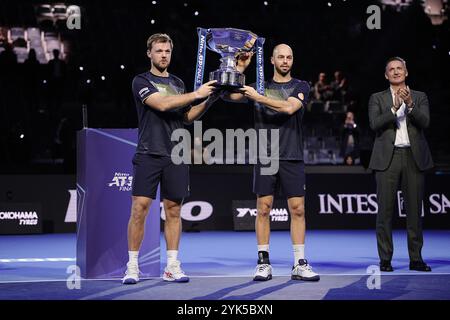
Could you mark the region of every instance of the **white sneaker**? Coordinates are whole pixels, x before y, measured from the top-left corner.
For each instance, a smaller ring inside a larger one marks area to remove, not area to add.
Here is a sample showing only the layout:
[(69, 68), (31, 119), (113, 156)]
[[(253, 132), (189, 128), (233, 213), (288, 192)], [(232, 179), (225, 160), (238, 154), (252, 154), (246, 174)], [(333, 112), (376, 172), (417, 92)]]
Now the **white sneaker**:
[(320, 277), (317, 273), (313, 272), (311, 267), (308, 263), (306, 259), (299, 259), (298, 264), (296, 265), (292, 268), (291, 279), (294, 280), (315, 281), (319, 281)]
[(138, 264), (129, 262), (127, 264), (127, 270), (126, 270), (124, 278), (122, 279), (122, 283), (125, 284), (136, 284), (139, 280), (139, 276), (140, 270), (139, 272)]
[(163, 278), (164, 281), (177, 282), (188, 282), (189, 278), (180, 267), (181, 263), (177, 259), (175, 262), (169, 265), (167, 265), (164, 271)]
[(272, 279), (272, 266), (269, 264), (258, 264), (255, 269), (255, 274), (253, 280), (256, 281), (266, 281)]

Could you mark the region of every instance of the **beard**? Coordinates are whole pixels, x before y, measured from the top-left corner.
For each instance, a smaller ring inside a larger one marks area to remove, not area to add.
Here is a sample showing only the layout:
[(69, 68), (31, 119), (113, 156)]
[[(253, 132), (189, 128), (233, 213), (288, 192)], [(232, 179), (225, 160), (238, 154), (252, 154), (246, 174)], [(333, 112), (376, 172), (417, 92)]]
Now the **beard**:
[(292, 68), (293, 67), (288, 67), (290, 68), (286, 69), (286, 71), (284, 70), (280, 68), (282, 67), (277, 67), (277, 66), (275, 67), (277, 72), (278, 73), (283, 76), (285, 76), (290, 73), (290, 72)]
[(154, 62), (152, 63), (153, 65), (158, 71), (163, 72), (168, 68), (169, 64), (170, 64), (168, 60), (165, 61), (167, 61), (166, 64), (163, 65), (162, 63), (156, 63)]

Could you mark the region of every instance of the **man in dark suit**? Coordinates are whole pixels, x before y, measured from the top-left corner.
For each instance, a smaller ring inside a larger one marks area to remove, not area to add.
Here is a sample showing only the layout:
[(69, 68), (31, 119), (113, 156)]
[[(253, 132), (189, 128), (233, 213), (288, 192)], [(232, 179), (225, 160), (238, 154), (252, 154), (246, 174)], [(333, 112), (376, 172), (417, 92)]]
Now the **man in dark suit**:
[(397, 191), (400, 181), (402, 193), (405, 199), (410, 270), (425, 271), (431, 271), (430, 267), (423, 261), (421, 254), (423, 243), (423, 238), (420, 218), (424, 191), (424, 171), (433, 167), (431, 154), (424, 136), (424, 129), (428, 127), (430, 121), (428, 100), (425, 93), (408, 89), (410, 88), (404, 83), (408, 74), (405, 61), (399, 57), (393, 57), (386, 62), (385, 77), (390, 82), (390, 88), (384, 91), (373, 94), (370, 98), (368, 107), (370, 128), (376, 132), (376, 136), (369, 166), (375, 173), (377, 188), (378, 210), (376, 226), (377, 242), (381, 271), (393, 271), (391, 261), (393, 253), (392, 230), (392, 221)]

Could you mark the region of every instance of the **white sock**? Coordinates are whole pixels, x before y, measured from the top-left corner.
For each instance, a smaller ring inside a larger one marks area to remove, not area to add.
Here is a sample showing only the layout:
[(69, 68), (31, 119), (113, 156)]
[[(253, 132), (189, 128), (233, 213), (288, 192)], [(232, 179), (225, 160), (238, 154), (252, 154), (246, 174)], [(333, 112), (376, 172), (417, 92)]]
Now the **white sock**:
[(178, 250), (167, 250), (167, 265), (169, 265), (173, 263), (177, 260)]
[(269, 252), (269, 244), (264, 244), (266, 245), (260, 245), (256, 246), (258, 247), (258, 252), (260, 251), (264, 251)]
[(129, 262), (134, 264), (138, 264), (138, 259), (139, 251), (128, 251), (129, 257)]
[(305, 257), (305, 245), (303, 244), (299, 244), (295, 245), (294, 243), (293, 247), (294, 257), (294, 265), (297, 265), (299, 259), (304, 259)]

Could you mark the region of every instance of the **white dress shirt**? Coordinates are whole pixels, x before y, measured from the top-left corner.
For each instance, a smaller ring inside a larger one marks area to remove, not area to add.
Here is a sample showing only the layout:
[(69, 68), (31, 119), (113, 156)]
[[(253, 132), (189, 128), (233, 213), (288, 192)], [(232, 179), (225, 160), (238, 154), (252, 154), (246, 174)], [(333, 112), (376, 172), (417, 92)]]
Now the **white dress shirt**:
[[(394, 143), (395, 147), (408, 147), (410, 146), (410, 142), (407, 129), (406, 118), (408, 112), (407, 109), (406, 105), (404, 101), (402, 101), (402, 103), (399, 109), (395, 113), (393, 109), (392, 112), (396, 115), (397, 127), (395, 141)], [(391, 86), (390, 91), (391, 89), (392, 100), (395, 104), (395, 100), (394, 91)]]

